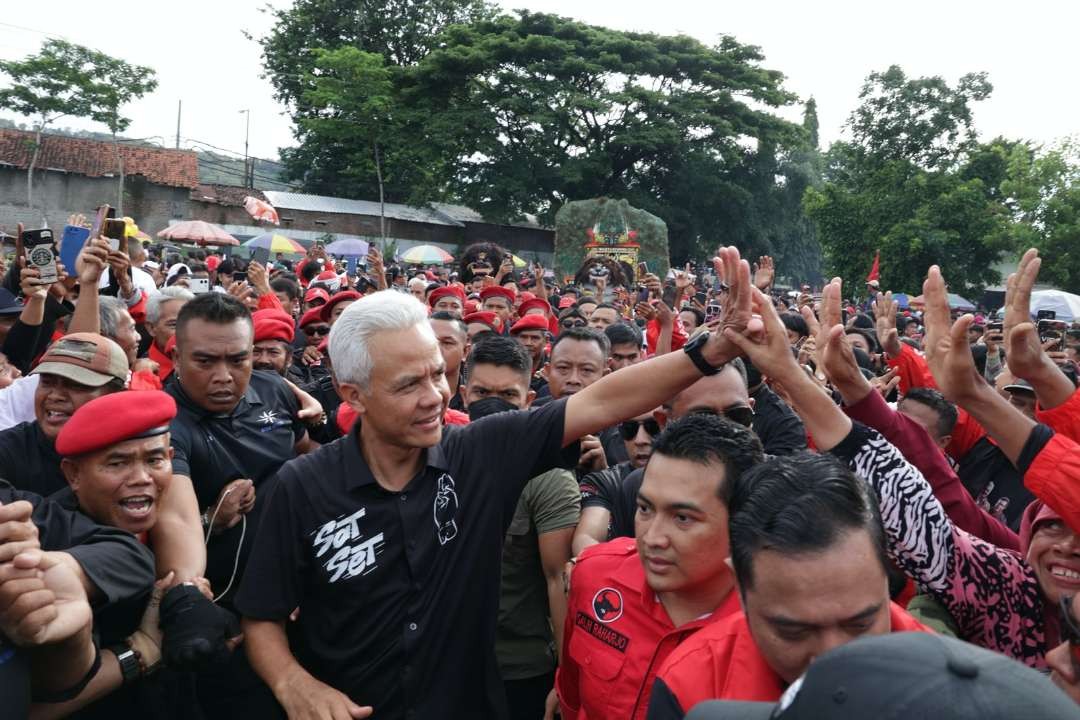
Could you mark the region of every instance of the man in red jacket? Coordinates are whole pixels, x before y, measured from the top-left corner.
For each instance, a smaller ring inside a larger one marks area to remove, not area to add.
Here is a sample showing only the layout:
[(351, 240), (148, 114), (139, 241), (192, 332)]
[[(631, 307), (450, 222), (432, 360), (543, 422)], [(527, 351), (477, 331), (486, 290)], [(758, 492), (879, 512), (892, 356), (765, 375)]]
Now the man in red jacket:
[(773, 459), (740, 476), (733, 484), (729, 503), (730, 552), (744, 610), (707, 627), (674, 651), (660, 668), (649, 707), (649, 720), (680, 718), (696, 704), (707, 699), (777, 701), (787, 686), (801, 676), (815, 657), (861, 636), (926, 629), (889, 598), (884, 532), (877, 502), (867, 484), (832, 457), (806, 452)]
[(749, 429), (715, 415), (693, 414), (670, 423), (657, 438), (639, 491), (634, 540), (623, 538), (587, 548), (578, 559), (571, 579), (561, 661), (556, 682), (564, 720), (592, 718), (644, 718), (655, 674), (666, 657), (688, 637), (710, 623), (738, 611), (738, 599), (728, 561), (728, 517), (726, 501), (732, 482), (764, 458), (760, 443)]

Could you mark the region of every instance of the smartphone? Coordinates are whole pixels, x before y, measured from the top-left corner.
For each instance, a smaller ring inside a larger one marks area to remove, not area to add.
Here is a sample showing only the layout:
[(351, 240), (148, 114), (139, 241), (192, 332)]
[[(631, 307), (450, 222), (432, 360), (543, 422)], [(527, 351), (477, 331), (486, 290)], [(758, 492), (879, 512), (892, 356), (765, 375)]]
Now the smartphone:
[(251, 256), (251, 260), (257, 262), (265, 268), (268, 262), (270, 252), (269, 248), (260, 247), (254, 249)]
[(662, 292), (662, 300), (669, 308), (673, 307), (676, 290), (674, 286), (666, 286)]
[(189, 280), (189, 288), (193, 294), (203, 294), (210, 291), (209, 282), (209, 278), (201, 278), (191, 277)]
[(56, 249), (52, 231), (46, 228), (37, 230), (25, 230), (22, 235), (22, 241), (28, 265), (38, 269), (40, 273), (40, 278), (36, 284), (49, 285), (59, 280), (57, 264)]
[(247, 273), (244, 271), (237, 271), (232, 273), (232, 280), (240, 282), (247, 282)]
[(707, 324), (720, 317), (722, 310), (721, 304), (716, 303), (709, 303), (706, 307), (704, 322)]
[(1056, 319), (1056, 311), (1050, 310), (1039, 310), (1037, 313), (1037, 320), (1052, 320)]
[(648, 302), (650, 298), (650, 293), (647, 287), (642, 286), (638, 286), (638, 292), (636, 301), (639, 303)]
[(637, 279), (641, 280), (644, 276), (649, 274), (649, 269), (646, 262), (639, 262), (637, 266)]
[(60, 260), (65, 268), (75, 269), (78, 256), (88, 240), (91, 236), (91, 230), (84, 227), (65, 225), (60, 244)]
[(101, 234), (104, 221), (109, 217), (111, 209), (108, 204), (102, 204), (97, 210), (94, 222), (91, 229), (90, 237), (95, 238)]
[(1064, 350), (1064, 339), (1068, 324), (1063, 321), (1058, 321), (1054, 319), (1039, 319), (1037, 325), (1040, 340), (1043, 344), (1054, 340), (1054, 344), (1045, 349), (1049, 352), (1054, 352)]
[(988, 324), (986, 328), (987, 333), (1001, 333), (1003, 330), (1003, 322), (997, 321)]
[(109, 219), (104, 219), (102, 227), (101, 234), (108, 239), (110, 251), (119, 251), (126, 252), (124, 241), (126, 229), (126, 224), (123, 220)]

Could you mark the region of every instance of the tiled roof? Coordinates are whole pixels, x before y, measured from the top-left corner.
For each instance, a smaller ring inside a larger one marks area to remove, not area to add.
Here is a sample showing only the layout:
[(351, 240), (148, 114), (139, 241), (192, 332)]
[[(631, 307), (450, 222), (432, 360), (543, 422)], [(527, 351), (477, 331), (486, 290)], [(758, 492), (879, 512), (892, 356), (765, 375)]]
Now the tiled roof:
[[(268, 190), (264, 192), (268, 201), (280, 212), (284, 210), (361, 215), (378, 217), (380, 213), (380, 204), (374, 201), (356, 200)], [(461, 227), (462, 223), (436, 211), (429, 207), (414, 207), (402, 204), (386, 203), (384, 216), (395, 219), (430, 224)]]
[[(110, 142), (56, 135), (42, 135), (42, 148), (35, 168), (75, 173), (91, 177), (111, 176), (117, 174), (116, 151), (114, 145)], [(120, 150), (126, 175), (142, 175), (155, 184), (173, 187), (194, 188), (198, 183), (198, 166), (196, 154), (192, 151), (155, 148), (121, 143)], [(28, 167), (32, 154), (33, 133), (0, 128), (0, 163), (23, 169)]]
[(225, 206), (243, 206), (244, 200), (247, 196), (253, 196), (261, 200), (267, 201), (266, 196), (258, 189), (216, 184), (199, 184), (191, 193), (191, 199), (200, 202), (213, 203)]

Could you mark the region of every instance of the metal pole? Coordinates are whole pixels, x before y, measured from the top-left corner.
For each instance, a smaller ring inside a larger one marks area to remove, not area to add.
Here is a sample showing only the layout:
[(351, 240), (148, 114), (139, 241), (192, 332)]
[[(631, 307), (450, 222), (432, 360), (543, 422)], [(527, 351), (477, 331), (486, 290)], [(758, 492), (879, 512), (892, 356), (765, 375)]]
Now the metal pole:
[(245, 159), (244, 163), (245, 175), (244, 179), (245, 187), (250, 187), (253, 185), (252, 168), (250, 164), (249, 147), (250, 117), (250, 109), (246, 109), (239, 112), (246, 114), (245, 146)]
[(178, 106), (177, 123), (175, 145), (175, 149), (179, 150), (180, 142), (181, 113), (182, 109), (182, 99), (178, 101)]

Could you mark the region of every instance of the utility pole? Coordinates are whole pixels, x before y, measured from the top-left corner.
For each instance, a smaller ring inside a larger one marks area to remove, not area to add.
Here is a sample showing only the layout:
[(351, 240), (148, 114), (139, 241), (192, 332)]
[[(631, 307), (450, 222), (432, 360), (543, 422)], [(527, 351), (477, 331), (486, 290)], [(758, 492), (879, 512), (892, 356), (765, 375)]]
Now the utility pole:
[(250, 113), (250, 109), (245, 109), (238, 112), (246, 114), (246, 120), (244, 162), (244, 179), (245, 187), (253, 187), (253, 166), (249, 154)]
[(181, 122), (182, 100), (178, 100), (178, 104), (177, 125), (176, 130), (175, 149), (180, 150), (180, 132)]

